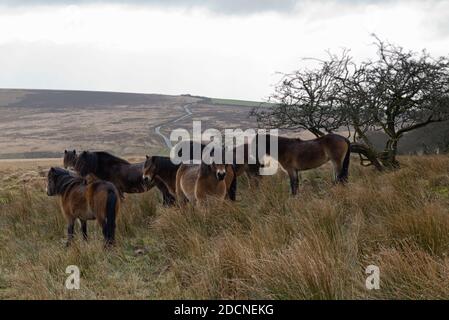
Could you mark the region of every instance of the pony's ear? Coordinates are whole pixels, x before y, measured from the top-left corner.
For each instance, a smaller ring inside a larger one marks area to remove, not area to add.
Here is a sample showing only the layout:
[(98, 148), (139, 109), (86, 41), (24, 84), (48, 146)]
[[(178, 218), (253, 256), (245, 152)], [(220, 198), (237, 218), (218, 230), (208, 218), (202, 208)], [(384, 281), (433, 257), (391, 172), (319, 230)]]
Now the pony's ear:
[(150, 159), (149, 155), (146, 155), (146, 159), (149, 160)]
[(66, 155), (68, 151), (66, 150), (64, 152)]
[(52, 173), (55, 172), (55, 168), (53, 167), (51, 167), (49, 171), (50, 172)]
[(76, 150), (74, 148), (73, 153), (75, 156), (76, 154)]

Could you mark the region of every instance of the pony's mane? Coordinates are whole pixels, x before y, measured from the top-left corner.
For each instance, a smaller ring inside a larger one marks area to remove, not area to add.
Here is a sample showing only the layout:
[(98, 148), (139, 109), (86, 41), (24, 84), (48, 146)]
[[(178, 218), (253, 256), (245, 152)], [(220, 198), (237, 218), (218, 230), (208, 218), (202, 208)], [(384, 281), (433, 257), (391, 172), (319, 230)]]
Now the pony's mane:
[(54, 168), (53, 171), (55, 183), (55, 190), (57, 194), (62, 194), (64, 193), (73, 187), (73, 186), (85, 183), (85, 179), (82, 178), (67, 170), (60, 168)]
[(155, 161), (157, 170), (160, 172), (161, 171), (169, 171), (176, 167), (180, 166), (175, 164), (171, 161), (170, 157), (158, 156), (154, 156), (153, 158)]

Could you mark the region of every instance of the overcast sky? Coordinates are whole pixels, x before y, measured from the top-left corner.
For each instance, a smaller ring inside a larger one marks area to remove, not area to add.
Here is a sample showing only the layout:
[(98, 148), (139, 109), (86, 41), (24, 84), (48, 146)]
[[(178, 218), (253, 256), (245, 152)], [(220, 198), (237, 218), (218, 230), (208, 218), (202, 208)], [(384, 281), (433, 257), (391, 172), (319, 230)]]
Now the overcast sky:
[(21, 88), (97, 90), (175, 94), (189, 93), (214, 97), (260, 100), (269, 96), (279, 76), (276, 72), (287, 72), (304, 65), (303, 57), (323, 57), (328, 49), (336, 51), (343, 47), (351, 48), (353, 54), (358, 60), (374, 54), (370, 34), (375, 33), (382, 38), (409, 48), (419, 50), (426, 47), (433, 55), (449, 55), (449, 1), (430, 0), (426, 1), (351, 0), (331, 1), (271, 0), (201, 0), (67, 1), (26, 1), (0, 0), (0, 87)]

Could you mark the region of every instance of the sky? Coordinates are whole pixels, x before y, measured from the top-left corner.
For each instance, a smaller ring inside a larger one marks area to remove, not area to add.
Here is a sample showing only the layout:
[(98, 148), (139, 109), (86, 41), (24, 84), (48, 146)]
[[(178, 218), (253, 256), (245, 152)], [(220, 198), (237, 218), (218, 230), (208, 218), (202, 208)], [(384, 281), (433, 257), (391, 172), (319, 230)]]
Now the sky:
[(170, 94), (189, 94), (213, 97), (264, 101), (272, 92), (282, 73), (307, 66), (310, 62), (304, 58), (325, 58), (327, 50), (338, 52), (343, 48), (349, 48), (354, 58), (359, 60), (373, 57), (375, 50), (371, 34), (375, 33), (381, 38), (413, 50), (427, 49), (433, 56), (449, 55), (449, 1), (437, 0), (402, 1), (398, 0), (314, 0), (172, 0), (96, 1), (42, 0), (24, 1), (0, 0), (0, 88), (58, 89), (111, 91)]

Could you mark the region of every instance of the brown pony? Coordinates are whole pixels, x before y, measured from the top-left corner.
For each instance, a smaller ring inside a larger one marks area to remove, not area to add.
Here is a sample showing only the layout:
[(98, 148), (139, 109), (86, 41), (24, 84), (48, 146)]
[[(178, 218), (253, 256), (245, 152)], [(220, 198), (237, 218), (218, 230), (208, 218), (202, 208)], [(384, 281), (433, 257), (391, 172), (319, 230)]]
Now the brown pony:
[(148, 184), (152, 184), (157, 182), (161, 184), (164, 184), (168, 191), (173, 197), (173, 200), (176, 195), (176, 177), (177, 171), (181, 164), (174, 164), (169, 157), (159, 156), (153, 156), (151, 157), (147, 155), (146, 160), (143, 166), (143, 177), (144, 181)]
[(78, 158), (76, 152), (76, 150), (71, 151), (65, 150), (64, 153), (63, 164), (65, 169), (74, 169), (75, 167), (76, 162)]
[(187, 201), (193, 203), (197, 202), (201, 204), (210, 198), (215, 198), (220, 200), (224, 200), (231, 184), (235, 177), (234, 171), (231, 165), (211, 163), (213, 164), (205, 164), (204, 162), (199, 165), (191, 164), (182, 164), (177, 171), (176, 180), (176, 190), (177, 198), (180, 204), (183, 204)]
[(143, 178), (142, 173), (144, 162), (132, 164), (125, 160), (105, 152), (92, 152), (84, 151), (79, 155), (74, 169), (82, 176), (84, 177), (89, 174), (92, 174), (103, 180), (112, 182), (117, 188), (122, 196), (125, 193), (142, 193), (151, 189), (154, 185), (161, 191), (164, 200), (164, 204), (169, 204), (175, 201), (174, 197), (170, 193), (165, 185), (156, 179), (152, 185), (148, 184)]
[[(157, 180), (165, 184), (170, 193), (174, 196), (176, 196), (176, 180), (177, 172), (181, 164), (174, 164), (169, 157), (159, 156), (153, 156), (151, 157), (147, 156), (147, 159), (144, 165), (143, 174), (145, 180), (150, 184)], [(225, 180), (227, 189), (227, 195), (231, 201), (236, 201), (236, 176), (234, 170), (232, 166), (228, 166), (226, 169), (226, 176)]]
[(242, 176), (240, 175), (246, 174), (249, 178), (255, 177), (259, 177), (259, 169), (261, 165), (258, 158), (255, 155), (254, 160), (250, 152), (248, 143), (247, 143), (237, 146), (233, 150), (233, 164), (235, 169), (235, 173), (237, 177)]
[(113, 245), (115, 240), (116, 219), (120, 206), (120, 200), (118, 191), (112, 183), (100, 180), (90, 178), (87, 180), (61, 168), (51, 168), (48, 173), (47, 196), (61, 196), (61, 207), (68, 224), (68, 237), (67, 246), (71, 245), (74, 235), (74, 225), (77, 218), (81, 221), (82, 234), (85, 240), (87, 240), (87, 220), (96, 220), (102, 228), (106, 246)]
[[(350, 143), (348, 139), (336, 134), (328, 134), (313, 140), (309, 140), (305, 141), (298, 138), (277, 137), (278, 141), (278, 161), (282, 167), (288, 174), (290, 179), (291, 189), (293, 195), (297, 194), (299, 184), (298, 177), (298, 172), (319, 167), (331, 160), (334, 169), (335, 181), (339, 183), (345, 183), (348, 179), (348, 173), (350, 158)], [(265, 135), (265, 153), (270, 156), (270, 135)], [(261, 142), (261, 136), (256, 134), (256, 139), (257, 153)]]

